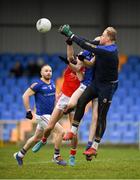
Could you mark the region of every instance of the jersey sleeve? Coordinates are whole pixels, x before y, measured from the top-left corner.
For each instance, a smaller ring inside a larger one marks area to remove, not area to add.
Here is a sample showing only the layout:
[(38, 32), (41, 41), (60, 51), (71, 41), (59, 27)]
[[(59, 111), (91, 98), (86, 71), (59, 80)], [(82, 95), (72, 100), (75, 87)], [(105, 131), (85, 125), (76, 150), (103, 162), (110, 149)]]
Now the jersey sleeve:
[(82, 48), (87, 50), (95, 54), (96, 55), (111, 56), (112, 56), (112, 51), (108, 50), (110, 49), (103, 48), (100, 46), (99, 45), (97, 46), (88, 42), (88, 41), (83, 40), (81, 37), (75, 35), (72, 37), (72, 41), (73, 41), (77, 44)]
[(29, 87), (35, 92), (39, 91), (39, 89), (40, 85), (36, 82), (34, 83)]

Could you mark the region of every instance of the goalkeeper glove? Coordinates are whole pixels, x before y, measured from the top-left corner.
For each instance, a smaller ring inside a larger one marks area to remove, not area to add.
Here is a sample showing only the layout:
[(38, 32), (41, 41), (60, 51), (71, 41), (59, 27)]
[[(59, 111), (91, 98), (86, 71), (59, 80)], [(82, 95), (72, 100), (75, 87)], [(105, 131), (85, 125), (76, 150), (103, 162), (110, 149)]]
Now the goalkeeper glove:
[(30, 110), (26, 112), (26, 118), (31, 120), (33, 117), (32, 112)]
[(58, 29), (59, 32), (67, 37), (71, 37), (73, 34), (74, 33), (70, 30), (70, 26), (68, 25), (62, 25), (64, 26), (60, 26), (59, 31)]

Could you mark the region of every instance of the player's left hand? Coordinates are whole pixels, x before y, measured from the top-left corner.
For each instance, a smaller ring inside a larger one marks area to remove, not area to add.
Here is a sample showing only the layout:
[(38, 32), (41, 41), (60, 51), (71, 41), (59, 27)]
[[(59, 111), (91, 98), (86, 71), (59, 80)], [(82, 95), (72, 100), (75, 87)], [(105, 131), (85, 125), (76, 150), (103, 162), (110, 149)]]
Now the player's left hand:
[(67, 37), (71, 37), (73, 34), (74, 33), (70, 30), (70, 26), (68, 24), (66, 25), (60, 26), (59, 31), (58, 29), (59, 32)]
[(27, 111), (26, 114), (26, 118), (32, 120), (33, 116), (31, 111)]

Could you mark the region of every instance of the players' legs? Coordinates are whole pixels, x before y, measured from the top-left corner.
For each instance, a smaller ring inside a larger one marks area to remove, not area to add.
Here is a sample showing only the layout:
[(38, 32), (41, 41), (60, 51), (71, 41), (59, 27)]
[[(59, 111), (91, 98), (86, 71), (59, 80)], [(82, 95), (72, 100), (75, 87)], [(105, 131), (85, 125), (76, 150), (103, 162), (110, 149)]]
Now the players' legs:
[(58, 123), (56, 123), (52, 132), (54, 135), (54, 154), (53, 161), (58, 164), (61, 165), (65, 166), (67, 164), (62, 158), (60, 154), (60, 149), (62, 142), (63, 137), (65, 133), (64, 128)]
[[(58, 123), (56, 123), (54, 127), (52, 132), (54, 135), (55, 136), (54, 141), (54, 154), (53, 161), (60, 165), (61, 165), (65, 166), (66, 164), (66, 163), (62, 158), (60, 154), (60, 148), (64, 134), (65, 132), (63, 127)], [(46, 130), (49, 124), (51, 117), (50, 115), (42, 115), (44, 116), (40, 116), (40, 118), (38, 119), (40, 119), (38, 123), (39, 123), (39, 125), (44, 129), (42, 130)], [(42, 143), (42, 140), (40, 141), (34, 146), (32, 150), (34, 151), (32, 152), (36, 152), (46, 143)], [(56, 115), (59, 115), (56, 117), (60, 118), (62, 114), (61, 111), (57, 111), (60, 112)], [(36, 147), (37, 144), (37, 149)]]
[[(98, 99), (97, 98), (93, 100), (92, 107), (92, 120), (90, 125), (89, 134), (88, 142), (86, 147), (86, 151), (87, 150), (92, 146), (93, 140), (94, 139), (97, 125), (98, 110)], [(92, 156), (88, 156), (87, 154), (86, 159), (87, 161), (91, 161), (92, 160)]]
[[(63, 111), (59, 109), (56, 107), (55, 107), (51, 116), (49, 114), (49, 117), (41, 116), (42, 121), (40, 122), (43, 127), (44, 127), (44, 131), (43, 136), (41, 140), (41, 141), (38, 142), (32, 149), (33, 152), (35, 152), (39, 151), (42, 146), (46, 144), (47, 140), (47, 139), (49, 136), (51, 132), (55, 126), (55, 125), (60, 118), (62, 117), (63, 113)], [(46, 124), (47, 121), (47, 126)]]
[(92, 99), (97, 97), (97, 95), (95, 91), (92, 86), (93, 85), (89, 86), (88, 86), (79, 99), (76, 107), (76, 111), (74, 116), (74, 120), (72, 124), (71, 132), (74, 134), (77, 134), (77, 131), (81, 120), (84, 114), (86, 105), (88, 104), (88, 101), (89, 103)]
[(64, 112), (67, 113), (69, 112), (66, 112), (70, 109), (74, 108), (76, 105), (79, 98), (83, 93), (86, 88), (86, 86), (85, 85), (81, 83), (80, 87), (73, 93), (66, 108)]
[(101, 100), (99, 96), (98, 101), (98, 111), (97, 126), (95, 135), (95, 139), (91, 147), (92, 148), (86, 149), (88, 150), (83, 153), (86, 155), (91, 155), (91, 154), (95, 156), (97, 155), (97, 152), (99, 144), (104, 133), (106, 128), (106, 119), (107, 113), (109, 109), (110, 105), (110, 103), (107, 99), (106, 102), (101, 98)]
[(100, 91), (98, 101), (99, 105), (98, 106), (98, 117), (97, 126), (96, 133), (96, 137), (99, 141), (102, 138), (106, 128), (106, 119), (108, 111), (112, 101), (113, 96), (118, 86), (118, 83), (109, 83), (111, 84), (101, 86), (100, 89)]
[(96, 132), (95, 137), (96, 137), (93, 143), (92, 147), (87, 154), (91, 154), (96, 155), (97, 153), (98, 146), (104, 134), (106, 127), (106, 119), (108, 111), (112, 101), (112, 98), (117, 88), (118, 84), (116, 83), (114, 84), (110, 84), (103, 86), (100, 87), (100, 91), (98, 99), (98, 116)]
[(92, 144), (93, 140), (95, 136), (97, 124), (98, 110), (98, 99), (97, 98), (93, 100), (92, 107), (92, 120), (90, 125), (89, 134), (88, 142), (87, 147), (86, 149), (90, 148)]
[[(75, 164), (75, 158), (77, 150), (78, 140), (78, 136), (77, 135), (75, 136), (74, 137), (71, 142), (71, 146), (69, 160), (69, 165), (74, 166)], [(69, 112), (69, 118), (71, 125), (72, 125), (74, 114), (72, 111), (70, 114)]]
[(63, 115), (63, 111), (57, 108), (57, 105), (54, 109), (52, 114), (51, 115), (48, 125), (44, 131), (43, 138), (44, 136), (44, 140), (43, 140), (45, 143), (45, 139), (48, 138), (51, 132), (54, 128), (56, 124)]
[(43, 134), (43, 130), (38, 128), (37, 128), (34, 135), (30, 138), (28, 139), (26, 143), (23, 147), (23, 149), (27, 152), (34, 144), (40, 140)]
[(63, 111), (67, 104), (69, 99), (69, 97), (68, 97), (63, 94), (62, 94), (60, 98), (57, 103), (57, 104), (54, 109), (52, 113), (49, 121), (47, 126), (46, 127), (44, 131), (43, 138), (34, 146), (32, 150), (33, 152), (37, 152), (45, 143), (46, 145), (47, 139), (49, 136), (51, 132), (54, 128), (56, 124), (62, 116), (63, 115)]
[(22, 166), (23, 164), (23, 159), (28, 150), (38, 141), (40, 140), (43, 134), (43, 129), (39, 128), (39, 126), (37, 126), (36, 130), (33, 136), (27, 140), (27, 141), (23, 147), (19, 152), (14, 153), (14, 157), (17, 161), (18, 165)]
[(52, 132), (54, 134), (55, 138), (54, 139), (55, 149), (60, 149), (62, 143), (63, 137), (65, 133), (65, 131), (63, 127), (58, 123), (57, 122)]

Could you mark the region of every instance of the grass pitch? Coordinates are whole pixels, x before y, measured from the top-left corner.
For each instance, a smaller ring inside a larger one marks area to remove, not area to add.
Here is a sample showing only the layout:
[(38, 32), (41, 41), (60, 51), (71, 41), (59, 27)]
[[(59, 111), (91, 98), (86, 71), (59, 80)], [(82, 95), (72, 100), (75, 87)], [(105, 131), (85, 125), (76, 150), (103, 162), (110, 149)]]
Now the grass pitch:
[[(76, 165), (73, 167), (67, 166), (63, 167), (53, 163), (51, 160), (53, 155), (53, 146), (48, 145), (44, 147), (37, 153), (33, 153), (29, 151), (24, 159), (24, 163), (23, 167), (18, 167), (16, 162), (13, 157), (13, 153), (19, 150), (20, 147), (13, 145), (6, 145), (2, 148), (0, 148), (0, 178), (3, 179), (140, 179), (140, 151), (133, 147), (100, 147), (97, 158), (92, 160), (91, 162), (87, 162), (82, 154), (84, 150), (84, 146), (78, 146), (78, 150), (76, 158)], [(69, 147), (65, 145), (61, 149), (61, 153), (64, 159), (68, 161), (69, 153)]]

